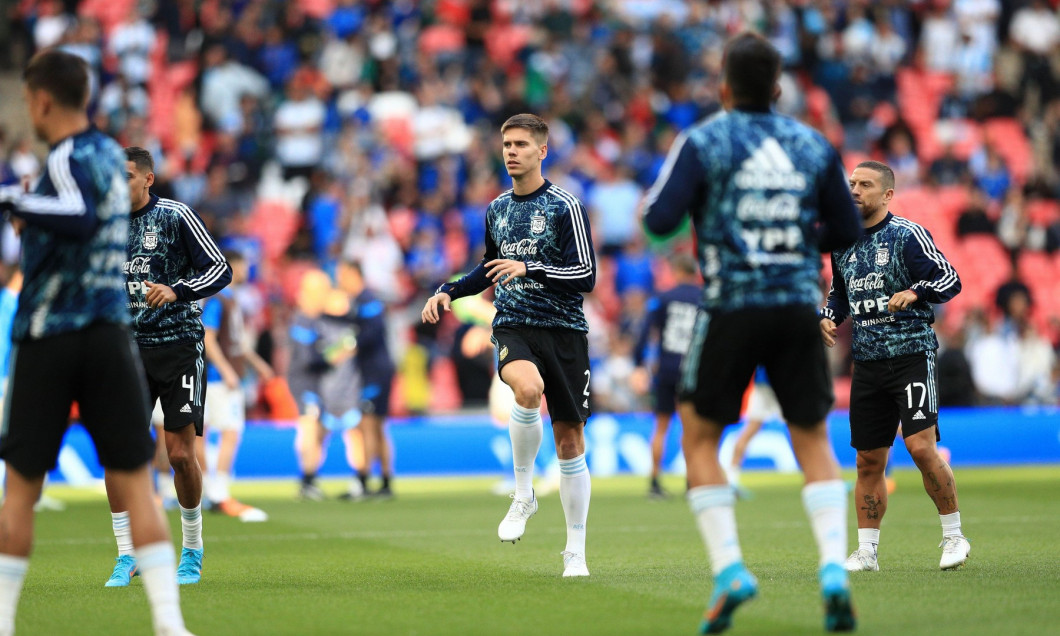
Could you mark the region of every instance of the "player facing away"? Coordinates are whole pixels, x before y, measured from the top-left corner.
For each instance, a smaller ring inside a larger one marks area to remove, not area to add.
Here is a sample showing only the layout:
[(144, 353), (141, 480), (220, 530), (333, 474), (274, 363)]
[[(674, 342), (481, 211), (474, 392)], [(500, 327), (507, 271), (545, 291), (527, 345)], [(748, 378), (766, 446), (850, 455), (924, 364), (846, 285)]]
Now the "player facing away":
[(850, 400), (851, 445), (857, 450), (857, 478), (855, 488), (859, 546), (846, 561), (848, 571), (878, 570), (877, 549), (888, 498), (885, 476), (888, 454), (900, 426), (908, 450), (939, 513), (943, 533), (940, 569), (959, 568), (967, 559), (971, 546), (962, 533), (955, 480), (948, 462), (939, 453), (936, 353), (938, 342), (931, 326), (935, 317), (930, 303), (944, 303), (961, 291), (961, 279), (922, 226), (887, 211), (895, 189), (894, 173), (883, 163), (868, 161), (860, 163), (850, 175), (849, 184), (866, 232), (854, 245), (836, 250), (831, 255), (833, 282), (819, 325), (826, 345), (835, 346), (837, 325), (849, 316), (853, 321), (853, 350), (854, 364)]
[(246, 403), (242, 385), (243, 377), (250, 368), (265, 381), (275, 376), (272, 367), (256, 353), (248, 338), (244, 316), (233, 290), (249, 281), (249, 263), (241, 252), (228, 251), (221, 253), (232, 270), (232, 284), (204, 301), (201, 319), (204, 327), (204, 352), (209, 363), (207, 371), (207, 389), (204, 413), (205, 429), (219, 431), (220, 438), (215, 469), (212, 474), (207, 469), (204, 438), (198, 438), (197, 455), (204, 471), (204, 494), (210, 508), (246, 522), (265, 522), (268, 517), (264, 511), (243, 503), (232, 497), (230, 490), (233, 468), (246, 421)]
[(657, 181), (646, 197), (644, 223), (650, 233), (663, 236), (678, 229), (686, 212), (691, 214), (705, 286), (691, 342), (682, 369), (679, 402), (689, 485), (688, 499), (713, 564), (714, 590), (701, 627), (702, 633), (719, 633), (729, 627), (734, 609), (757, 594), (757, 580), (743, 565), (734, 512), (735, 497), (719, 461), (719, 442), (725, 427), (738, 421), (743, 395), (758, 364), (766, 368), (789, 427), (793, 448), (806, 479), (802, 497), (819, 549), (819, 578), (826, 611), (826, 630), (849, 631), (855, 627), (847, 573), (842, 564), (846, 551), (846, 492), (824, 422), (833, 401), (832, 385), (817, 325), (819, 254), (852, 244), (861, 231), (838, 154), (818, 132), (770, 110), (776, 95), (781, 60), (775, 48), (761, 36), (743, 33), (726, 45), (720, 95), (725, 112), (689, 128), (676, 140)]
[(6, 462), (6, 493), (0, 513), (0, 634), (14, 633), (15, 614), (33, 540), (33, 506), (40, 494), (45, 475), (55, 464), (74, 400), (79, 404), (82, 423), (92, 436), (111, 488), (125, 503), (131, 541), (151, 607), (155, 634), (187, 635), (180, 608), (173, 553), (167, 526), (154, 500), (148, 468), (155, 446), (150, 434), (148, 391), (137, 349), (132, 341), (122, 265), (126, 260), (130, 196), (125, 180), (125, 157), (120, 146), (91, 126), (85, 109), (88, 93), (88, 71), (80, 57), (49, 49), (33, 57), (23, 73), (25, 99), (37, 138), (51, 146), (46, 168), (33, 193), (24, 193), (21, 187), (0, 188), (0, 204), (22, 230), (21, 269), (25, 277), (11, 335), (15, 345), (0, 444), (0, 455)]
[(676, 410), (677, 388), (681, 364), (691, 338), (701, 292), (694, 258), (684, 253), (674, 256), (671, 262), (676, 280), (675, 286), (651, 299), (648, 306), (648, 319), (644, 321), (634, 353), (638, 376), (646, 376), (645, 359), (650, 340), (658, 339), (657, 359), (651, 382), (652, 399), (655, 424), (651, 440), (652, 462), (649, 496), (653, 498), (664, 498), (668, 495), (661, 487), (658, 480), (665, 448), (666, 435)]
[[(336, 277), (337, 286), (350, 297), (350, 310), (347, 316), (355, 328), (357, 347), (354, 361), (361, 379), (361, 421), (359, 427), (363, 433), (364, 455), (363, 467), (358, 475), (364, 494), (385, 498), (391, 498), (392, 459), (385, 431), (385, 421), (388, 414), (391, 388), (395, 368), (389, 349), (385, 303), (366, 287), (360, 263), (352, 261), (343, 261), (337, 266)], [(367, 481), (377, 459), (381, 477), (380, 487), (374, 491), (369, 490)]]
[(443, 284), (427, 302), (421, 314), (424, 322), (437, 323), (441, 308), (448, 311), (451, 300), (478, 293), (497, 282), (492, 339), (497, 349), (498, 373), (516, 396), (509, 422), (516, 486), (509, 511), (497, 528), (500, 540), (515, 542), (524, 534), (526, 524), (539, 508), (532, 486), (534, 462), (542, 440), (541, 399), (546, 395), (560, 468), (560, 496), (567, 526), (563, 576), (589, 576), (585, 558), (586, 523), (592, 486), (585, 458), (584, 426), (591, 412), (588, 343), (582, 293), (591, 292), (595, 284), (596, 264), (587, 214), (580, 200), (542, 177), (541, 163), (547, 155), (548, 124), (535, 114), (519, 114), (508, 119), (501, 128), (504, 163), (514, 187), (496, 198), (486, 211), (486, 253), (479, 265), (458, 281)]
[[(196, 437), (202, 436), (205, 386), (204, 333), (198, 300), (215, 294), (231, 282), (231, 269), (197, 214), (185, 204), (153, 195), (149, 190), (154, 181), (154, 164), (150, 153), (139, 147), (126, 148), (126, 172), (131, 209), (127, 246), (128, 258), (124, 264), (128, 305), (133, 317), (133, 330), (146, 373), (151, 405), (159, 401), (164, 417), (163, 438), (174, 477), (184, 540), (176, 575), (179, 584), (197, 584), (201, 578), (203, 554), (201, 501), (202, 495), (202, 474), (196, 452)], [(118, 548), (117, 561), (106, 587), (127, 587), (138, 566), (130, 545), (126, 503), (107, 479), (107, 490), (112, 512), (112, 525)]]

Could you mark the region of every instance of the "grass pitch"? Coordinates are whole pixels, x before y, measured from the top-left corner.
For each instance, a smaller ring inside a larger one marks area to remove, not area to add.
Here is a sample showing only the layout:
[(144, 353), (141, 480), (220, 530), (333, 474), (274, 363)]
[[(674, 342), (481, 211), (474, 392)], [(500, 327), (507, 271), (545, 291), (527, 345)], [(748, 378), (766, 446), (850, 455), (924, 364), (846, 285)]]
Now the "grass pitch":
[[(561, 579), (565, 533), (558, 493), (542, 497), (540, 510), (517, 545), (499, 543), (495, 533), (509, 501), (489, 492), (495, 479), (397, 480), (395, 501), (301, 503), (294, 500), (294, 482), (237, 484), (236, 496), (269, 512), (267, 523), (250, 524), (208, 513), (203, 524), (206, 550), (203, 582), (180, 589), (187, 624), (195, 634), (481, 634), (485, 635), (694, 634), (710, 590), (709, 567), (692, 518), (681, 496), (660, 502), (646, 500), (644, 478), (594, 479), (588, 546), (589, 580)], [(861, 634), (1054, 634), (1060, 613), (1060, 560), (1053, 551), (1060, 525), (1060, 466), (1008, 469), (957, 469), (963, 526), (973, 545), (968, 566), (953, 572), (939, 572), (941, 526), (916, 472), (896, 471), (899, 488), (891, 498), (881, 537), (880, 572), (855, 574), (853, 587)], [(106, 503), (101, 493), (50, 487), (49, 494), (68, 503), (67, 511), (38, 513), (36, 547), (20, 603), (16, 630), (23, 635), (149, 634), (149, 609), (138, 577), (129, 588), (104, 589), (116, 553)], [(744, 559), (760, 581), (760, 597), (737, 612), (731, 634), (816, 634), (824, 632), (816, 579), (816, 552), (799, 496), (798, 476), (751, 473), (745, 479), (755, 498), (737, 504)], [(178, 515), (169, 513), (175, 538), (180, 536)], [(681, 490), (680, 477), (666, 483), (673, 493)], [(338, 494), (344, 485), (325, 482), (325, 489)], [(857, 540), (850, 511), (851, 545)]]

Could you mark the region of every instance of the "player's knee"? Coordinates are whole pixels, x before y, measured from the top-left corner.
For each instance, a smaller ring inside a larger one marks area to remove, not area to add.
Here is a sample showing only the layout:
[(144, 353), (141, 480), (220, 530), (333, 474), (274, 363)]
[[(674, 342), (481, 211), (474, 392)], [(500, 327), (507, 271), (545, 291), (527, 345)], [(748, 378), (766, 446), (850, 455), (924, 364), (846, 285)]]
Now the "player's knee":
[(881, 457), (874, 453), (857, 452), (856, 466), (859, 478), (883, 473), (886, 465), (886, 454)]
[(192, 464), (196, 462), (195, 454), (193, 445), (177, 444), (169, 452), (169, 461), (174, 470), (178, 472), (182, 472), (191, 468)]
[(539, 408), (544, 388), (542, 383), (530, 381), (518, 383), (513, 388), (516, 403), (525, 408)]

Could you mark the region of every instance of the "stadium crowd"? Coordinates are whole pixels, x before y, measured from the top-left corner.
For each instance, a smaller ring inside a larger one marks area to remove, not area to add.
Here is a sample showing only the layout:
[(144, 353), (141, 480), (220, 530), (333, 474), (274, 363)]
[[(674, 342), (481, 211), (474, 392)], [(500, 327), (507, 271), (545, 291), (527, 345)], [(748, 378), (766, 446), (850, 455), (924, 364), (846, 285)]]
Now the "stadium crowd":
[[(869, 156), (893, 165), (898, 180), (893, 211), (925, 225), (967, 282), (965, 291), (940, 313), (942, 405), (1056, 403), (1058, 395), (1056, 351), (1060, 343), (1060, 201), (1060, 75), (1060, 20), (1055, 1), (945, 0), (798, 0), (755, 2), (735, 0), (433, 0), (185, 0), (153, 3), (130, 0), (22, 0), (2, 20), (0, 63), (15, 72), (34, 50), (56, 45), (85, 58), (94, 71), (94, 122), (125, 145), (150, 149), (158, 166), (156, 191), (197, 209), (223, 247), (243, 252), (253, 265), (253, 284), (241, 293), (265, 358), (284, 368), (290, 314), (301, 273), (317, 266), (331, 272), (342, 258), (363, 262), (366, 284), (387, 303), (398, 373), (392, 403), (397, 413), (484, 406), (493, 362), (492, 345), (483, 337), (491, 312), (468, 305), (438, 326), (418, 324), (422, 301), (454, 273), (469, 270), (482, 256), (485, 205), (510, 185), (500, 158), (499, 125), (510, 115), (532, 111), (548, 119), (551, 131), (545, 177), (587, 202), (599, 258), (598, 286), (586, 299), (597, 410), (644, 409), (646, 398), (630, 390), (635, 345), (651, 296), (673, 284), (665, 254), (693, 249), (688, 243), (648, 245), (640, 228), (639, 207), (679, 130), (716, 111), (721, 48), (728, 36), (750, 29), (764, 33), (785, 57), (779, 110), (821, 129), (842, 152), (848, 167)], [(42, 168), (28, 131), (0, 118), (0, 180), (33, 176)], [(3, 261), (14, 263), (17, 238), (4, 233)], [(841, 383), (852, 363), (838, 357), (832, 361)]]

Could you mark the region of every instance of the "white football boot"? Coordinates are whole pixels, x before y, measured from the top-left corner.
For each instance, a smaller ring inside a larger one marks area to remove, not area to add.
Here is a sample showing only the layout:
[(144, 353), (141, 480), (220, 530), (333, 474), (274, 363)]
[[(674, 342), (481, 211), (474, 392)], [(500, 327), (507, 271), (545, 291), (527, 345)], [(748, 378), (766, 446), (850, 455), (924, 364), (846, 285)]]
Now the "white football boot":
[(511, 494), (513, 501), (507, 514), (498, 527), (498, 536), (501, 541), (514, 543), (521, 538), (525, 531), (526, 522), (538, 511), (538, 503), (535, 495), (531, 501), (517, 499)]
[(943, 550), (940, 562), (940, 570), (946, 570), (960, 568), (966, 561), (970, 553), (970, 544), (965, 536), (957, 536), (945, 537), (939, 545)]
[(846, 560), (844, 564), (845, 569), (850, 572), (861, 571), (878, 571), (879, 569), (877, 558), (877, 554), (872, 550), (859, 548), (852, 553)]

